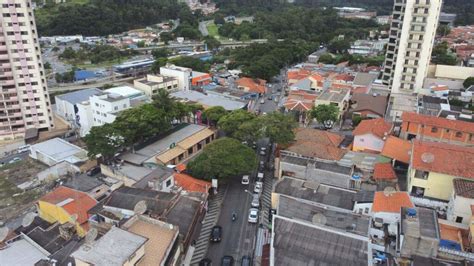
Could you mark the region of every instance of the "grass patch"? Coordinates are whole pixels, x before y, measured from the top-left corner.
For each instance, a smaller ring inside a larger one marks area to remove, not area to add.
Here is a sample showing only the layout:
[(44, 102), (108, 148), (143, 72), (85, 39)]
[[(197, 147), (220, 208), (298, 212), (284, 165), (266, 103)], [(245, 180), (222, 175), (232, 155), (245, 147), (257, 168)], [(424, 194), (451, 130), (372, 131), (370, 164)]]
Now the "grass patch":
[(218, 26), (212, 22), (208, 24), (207, 25), (207, 29), (210, 37), (211, 36), (215, 38), (219, 38), (218, 30)]

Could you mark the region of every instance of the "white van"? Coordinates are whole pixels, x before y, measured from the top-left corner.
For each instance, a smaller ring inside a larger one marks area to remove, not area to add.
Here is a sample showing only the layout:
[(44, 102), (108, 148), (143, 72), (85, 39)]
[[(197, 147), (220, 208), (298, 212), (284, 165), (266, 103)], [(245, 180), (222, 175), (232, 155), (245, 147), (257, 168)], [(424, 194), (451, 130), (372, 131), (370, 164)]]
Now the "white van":
[(29, 152), (30, 150), (30, 146), (32, 146), (28, 144), (26, 145), (21, 146), (17, 149), (18, 153)]

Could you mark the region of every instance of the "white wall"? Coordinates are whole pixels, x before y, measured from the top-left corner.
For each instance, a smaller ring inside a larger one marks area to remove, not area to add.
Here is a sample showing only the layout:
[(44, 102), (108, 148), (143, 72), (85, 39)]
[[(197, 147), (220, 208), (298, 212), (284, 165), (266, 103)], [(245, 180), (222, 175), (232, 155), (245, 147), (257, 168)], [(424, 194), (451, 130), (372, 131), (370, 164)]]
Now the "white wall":
[(116, 116), (114, 113), (130, 108), (130, 98), (125, 98), (118, 100), (113, 101), (109, 101), (105, 100), (109, 95), (101, 95), (99, 96), (92, 96), (90, 99), (90, 104), (92, 113), (93, 123), (94, 126), (99, 126), (104, 124), (111, 123), (115, 120)]
[(374, 218), (382, 218), (384, 224), (390, 224), (395, 223), (400, 221), (401, 217), (400, 218), (400, 213), (379, 212), (378, 212), (377, 213), (373, 213), (372, 216)]
[(77, 104), (78, 109), (78, 113), (77, 114), (79, 118), (80, 129), (79, 132), (80, 136), (82, 137), (86, 136), (89, 132), (93, 125), (93, 121), (92, 110), (90, 105), (89, 102), (88, 102), (81, 104)]
[(69, 102), (63, 100), (56, 96), (55, 98), (56, 106), (56, 111), (59, 115), (68, 120), (74, 120), (75, 118), (75, 114), (74, 105)]
[(447, 220), (454, 222), (456, 221), (456, 217), (459, 216), (459, 217), (463, 217), (462, 222), (462, 224), (467, 225), (469, 225), (471, 220), (472, 213), (471, 212), (471, 205), (474, 204), (474, 199), (467, 198), (459, 196), (454, 195), (454, 192), (452, 196), (448, 206), (447, 216)]
[(170, 67), (161, 67), (160, 70), (160, 74), (164, 76), (169, 76), (174, 77), (178, 79), (178, 89), (181, 90), (189, 90), (191, 85), (191, 79), (190, 81), (191, 75), (191, 70), (187, 71), (186, 72), (187, 69), (173, 66), (168, 66)]
[(375, 151), (382, 151), (384, 145), (384, 141), (376, 136), (372, 134), (368, 133), (370, 134), (359, 135), (354, 137), (354, 150), (360, 150), (362, 146), (363, 148)]
[[(355, 203), (354, 206), (353, 212), (356, 213), (364, 215), (370, 215), (371, 213), (372, 203)], [(366, 213), (366, 209), (368, 209), (367, 211)]]

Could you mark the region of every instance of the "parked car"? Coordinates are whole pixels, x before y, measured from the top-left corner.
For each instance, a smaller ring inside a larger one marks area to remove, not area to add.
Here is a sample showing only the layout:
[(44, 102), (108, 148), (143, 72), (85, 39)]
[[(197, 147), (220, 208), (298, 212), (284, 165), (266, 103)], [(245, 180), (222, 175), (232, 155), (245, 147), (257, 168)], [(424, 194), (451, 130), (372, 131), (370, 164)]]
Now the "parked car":
[(241, 262), (241, 266), (251, 266), (252, 264), (252, 260), (250, 256), (243, 256)]
[(251, 206), (257, 208), (260, 206), (259, 195), (260, 194), (253, 194), (252, 203), (251, 201)]
[(260, 101), (260, 104), (264, 104), (265, 103), (265, 99), (263, 97)]
[(234, 258), (231, 256), (227, 255), (223, 257), (222, 256), (221, 262), (221, 266), (233, 266), (234, 264)]
[(101, 172), (101, 168), (98, 166), (96, 166), (88, 170), (86, 174), (89, 176), (93, 176), (100, 173)]
[(273, 99), (272, 95), (269, 95), (267, 99), (271, 101)]
[(17, 149), (18, 153), (29, 152), (30, 150), (30, 146), (32, 146), (28, 144), (26, 145), (21, 146)]
[(251, 208), (249, 211), (248, 222), (253, 223), (257, 223), (258, 217), (258, 209), (254, 208)]
[(262, 182), (264, 177), (264, 173), (260, 172), (258, 172), (257, 177), (257, 181), (258, 181)]
[(212, 242), (219, 242), (221, 241), (222, 233), (222, 227), (218, 225), (217, 225), (213, 227), (211, 231), (210, 240)]
[(245, 185), (248, 185), (249, 183), (249, 175), (244, 175), (242, 178), (242, 179), (241, 183)]
[(10, 164), (18, 162), (22, 160), (20, 157), (15, 157), (8, 162)]
[(209, 258), (205, 258), (203, 259), (199, 262), (199, 266), (212, 266), (212, 262)]
[(263, 187), (263, 183), (258, 181), (257, 181), (254, 188), (254, 192), (257, 193), (261, 193)]

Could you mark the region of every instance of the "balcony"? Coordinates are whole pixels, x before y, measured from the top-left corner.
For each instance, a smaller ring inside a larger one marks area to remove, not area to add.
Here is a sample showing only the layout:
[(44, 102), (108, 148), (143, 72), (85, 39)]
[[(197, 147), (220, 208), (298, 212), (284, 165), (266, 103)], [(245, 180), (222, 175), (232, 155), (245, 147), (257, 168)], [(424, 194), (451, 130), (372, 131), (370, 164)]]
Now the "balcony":
[(14, 88), (10, 88), (12, 89), (4, 89), (0, 92), (5, 93), (17, 93), (17, 90)]
[(9, 55), (7, 54), (0, 54), (0, 60), (5, 60), (9, 59)]
[(15, 85), (15, 81), (13, 80), (7, 80), (3, 81), (0, 81), (0, 85), (6, 86), (9, 85)]
[(12, 105), (7, 105), (6, 108), (8, 110), (15, 109), (19, 109), (20, 107), (20, 105), (18, 104), (14, 104)]

